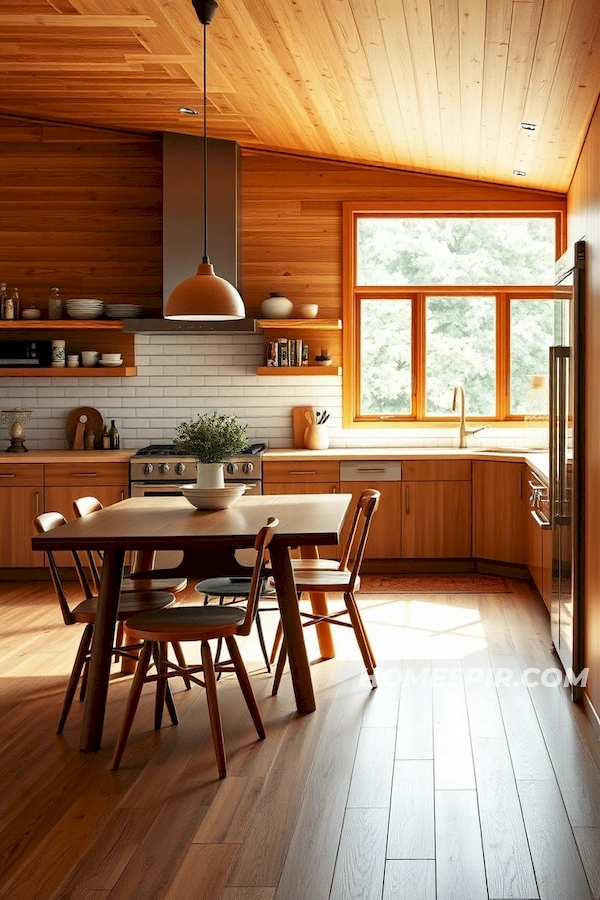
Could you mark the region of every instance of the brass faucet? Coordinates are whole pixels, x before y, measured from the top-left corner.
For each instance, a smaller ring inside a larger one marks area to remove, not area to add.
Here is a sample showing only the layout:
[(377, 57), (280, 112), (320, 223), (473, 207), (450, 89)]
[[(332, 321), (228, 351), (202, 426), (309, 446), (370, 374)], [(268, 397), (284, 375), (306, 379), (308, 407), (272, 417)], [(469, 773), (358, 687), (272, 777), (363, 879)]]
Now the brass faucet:
[(459, 448), (467, 448), (467, 437), (485, 429), (489, 427), (487, 424), (474, 429), (467, 429), (466, 424), (466, 398), (464, 386), (458, 384), (454, 389), (451, 411), (456, 411), (457, 405), (457, 399), (460, 395), (460, 416), (459, 439)]

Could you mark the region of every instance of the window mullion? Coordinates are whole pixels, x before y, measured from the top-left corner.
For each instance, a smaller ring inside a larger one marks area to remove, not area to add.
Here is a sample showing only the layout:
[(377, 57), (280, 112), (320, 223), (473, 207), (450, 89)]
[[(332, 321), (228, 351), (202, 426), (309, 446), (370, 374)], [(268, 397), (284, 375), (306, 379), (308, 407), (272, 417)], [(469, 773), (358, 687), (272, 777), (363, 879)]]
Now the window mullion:
[(510, 346), (508, 298), (505, 292), (498, 292), (496, 299), (496, 313), (497, 317), (496, 330), (496, 418), (504, 421), (508, 413), (510, 404), (509, 395)]
[(414, 361), (413, 368), (413, 413), (417, 420), (423, 420), (425, 416), (425, 402), (426, 398), (425, 387), (426, 347), (425, 312), (425, 293), (417, 293), (413, 298), (413, 357)]

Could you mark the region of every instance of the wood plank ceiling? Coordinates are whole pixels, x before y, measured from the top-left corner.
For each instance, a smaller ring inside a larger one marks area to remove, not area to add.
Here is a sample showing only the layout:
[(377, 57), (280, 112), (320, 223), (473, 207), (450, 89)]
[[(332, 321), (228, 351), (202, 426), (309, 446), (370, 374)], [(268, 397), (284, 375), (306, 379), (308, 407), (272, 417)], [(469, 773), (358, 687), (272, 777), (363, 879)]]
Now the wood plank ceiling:
[[(209, 31), (209, 134), (238, 141), (240, 145), (565, 192), (568, 187), (600, 89), (600, 0), (223, 0)], [(0, 0), (0, 112), (75, 123), (147, 131), (201, 132), (201, 118), (179, 114), (180, 106), (202, 107), (202, 28), (187, 0)], [(535, 124), (536, 131), (521, 130), (521, 122)]]

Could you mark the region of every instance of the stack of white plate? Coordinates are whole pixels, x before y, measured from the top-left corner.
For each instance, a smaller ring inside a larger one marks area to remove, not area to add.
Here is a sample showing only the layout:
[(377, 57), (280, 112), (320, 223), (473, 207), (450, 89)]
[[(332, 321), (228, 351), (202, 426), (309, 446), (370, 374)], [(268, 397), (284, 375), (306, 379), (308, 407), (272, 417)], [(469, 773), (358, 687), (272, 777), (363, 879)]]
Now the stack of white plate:
[(118, 366), (122, 365), (122, 355), (119, 353), (103, 353), (101, 356), (99, 361), (101, 366), (109, 367)]
[(140, 305), (124, 303), (117, 304), (106, 304), (106, 313), (108, 318), (113, 319), (136, 318), (142, 316), (145, 308)]
[(69, 317), (76, 319), (95, 319), (100, 317), (103, 312), (104, 305), (102, 300), (92, 299), (70, 299), (66, 301), (66, 306)]
[(198, 509), (205, 510), (218, 510), (228, 508), (238, 501), (245, 491), (247, 486), (244, 484), (227, 484), (222, 488), (199, 488), (192, 484), (180, 486), (183, 494), (190, 503)]

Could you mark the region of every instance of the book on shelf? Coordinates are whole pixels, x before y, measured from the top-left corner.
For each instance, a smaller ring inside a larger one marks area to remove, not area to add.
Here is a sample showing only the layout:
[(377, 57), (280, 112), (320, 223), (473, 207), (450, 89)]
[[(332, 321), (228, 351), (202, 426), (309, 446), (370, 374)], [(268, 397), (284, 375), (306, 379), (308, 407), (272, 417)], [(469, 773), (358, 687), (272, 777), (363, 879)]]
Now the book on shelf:
[(295, 367), (308, 366), (309, 354), (309, 349), (308, 344), (300, 339), (294, 339), (280, 338), (277, 340), (269, 342), (267, 349), (266, 360), (267, 367)]

